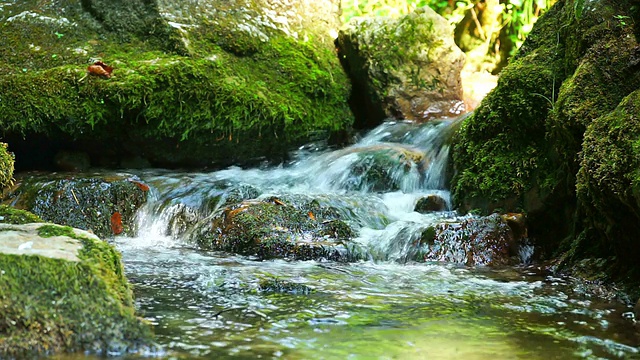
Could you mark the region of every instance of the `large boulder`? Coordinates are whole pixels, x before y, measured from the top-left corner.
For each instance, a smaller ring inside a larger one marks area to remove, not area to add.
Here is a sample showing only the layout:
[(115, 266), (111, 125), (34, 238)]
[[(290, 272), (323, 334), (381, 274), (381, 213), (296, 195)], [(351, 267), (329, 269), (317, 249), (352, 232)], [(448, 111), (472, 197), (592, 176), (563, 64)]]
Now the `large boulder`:
[(352, 102), (358, 125), (362, 127), (376, 125), (386, 118), (417, 120), (424, 120), (457, 115), (464, 110), (460, 72), (464, 63), (464, 54), (455, 44), (453, 38), (453, 30), (446, 20), (428, 7), (424, 7), (398, 19), (382, 17), (370, 18), (354, 18), (340, 30), (338, 38), (339, 53), (354, 86)]
[(349, 129), (353, 120), (347, 101), (351, 87), (335, 54), (333, 41), (338, 23), (339, 4), (336, 0), (300, 1), (265, 0), (232, 2), (206, 1), (191, 2), (175, 1), (29, 1), (5, 3), (0, 9), (0, 38), (4, 39), (0, 52), (0, 127), (23, 167), (48, 167), (59, 150), (82, 151), (88, 154), (92, 165), (118, 166), (133, 158), (144, 158), (154, 166), (217, 166), (268, 159), (282, 159), (293, 146), (313, 140), (325, 139)]
[(19, 225), (2, 223), (0, 227), (0, 337), (0, 358), (32, 358), (57, 352), (126, 353), (151, 344), (153, 340), (150, 326), (135, 315), (134, 303), (130, 286), (125, 277), (119, 253), (111, 246), (88, 232), (52, 224), (38, 223)]
[[(609, 226), (632, 229), (628, 223), (639, 223), (629, 210), (632, 190), (620, 194), (621, 184), (633, 184), (633, 173), (629, 168), (634, 152), (629, 144), (635, 133), (633, 116), (620, 116), (631, 110), (633, 96), (612, 113), (624, 98), (640, 87), (639, 7), (632, 1), (601, 1), (560, 0), (536, 23), (532, 32), (510, 64), (503, 70), (496, 89), (487, 96), (475, 113), (464, 121), (454, 141), (453, 161), (456, 172), (451, 183), (455, 205), (467, 210), (478, 208), (488, 212), (498, 209), (509, 211), (525, 210), (528, 214), (530, 234), (542, 248), (541, 254), (551, 255), (570, 248), (585, 256), (584, 249), (593, 248), (589, 253), (599, 252), (599, 256), (608, 257), (625, 248), (611, 245), (597, 246), (599, 236), (587, 235), (605, 213), (617, 215), (609, 218)], [(617, 244), (632, 244), (635, 231), (620, 232)], [(622, 149), (630, 151), (622, 160), (614, 158)], [(617, 135), (615, 126), (627, 129), (630, 133)], [(622, 198), (628, 205), (625, 209), (618, 206)], [(582, 193), (580, 202), (576, 194), (576, 184)], [(600, 190), (596, 189), (602, 181), (605, 186)], [(607, 201), (600, 201), (610, 195), (614, 196)]]
[(91, 175), (67, 174), (51, 174), (49, 175), (25, 175), (17, 179), (16, 185), (6, 192), (2, 201), (19, 209), (27, 210), (37, 215), (46, 221), (91, 231), (102, 238), (111, 237), (115, 235), (136, 235), (136, 212), (147, 200), (149, 187), (134, 176), (126, 174), (103, 175), (95, 174)]

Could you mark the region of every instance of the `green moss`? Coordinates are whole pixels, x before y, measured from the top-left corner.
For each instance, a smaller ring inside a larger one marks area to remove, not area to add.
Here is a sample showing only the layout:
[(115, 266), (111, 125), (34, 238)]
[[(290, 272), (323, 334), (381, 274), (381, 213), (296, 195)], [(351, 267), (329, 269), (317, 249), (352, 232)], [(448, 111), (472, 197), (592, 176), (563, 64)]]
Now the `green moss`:
[(5, 143), (0, 143), (0, 188), (3, 188), (12, 184), (13, 183), (14, 161), (14, 155), (7, 150), (8, 145)]
[(17, 224), (17, 225), (22, 224), (44, 222), (41, 218), (36, 215), (32, 213), (27, 211), (14, 208), (7, 205), (0, 205), (0, 223)]
[(69, 235), (82, 241), (83, 247), (78, 255), (80, 261), (76, 262), (37, 256), (0, 255), (0, 311), (3, 319), (0, 323), (0, 355), (11, 357), (23, 357), (61, 351), (128, 351), (151, 341), (150, 327), (135, 316), (131, 291), (123, 273), (119, 254), (105, 242), (86, 237), (76, 235), (71, 228), (54, 225), (44, 225), (38, 230), (43, 236)]
[[(154, 165), (175, 166), (182, 163), (199, 166), (245, 160), (259, 156), (282, 158), (293, 146), (318, 138), (327, 138), (330, 133), (349, 129), (353, 120), (347, 103), (350, 85), (332, 48), (312, 39), (301, 41), (274, 30), (263, 38), (239, 29), (231, 15), (219, 16), (185, 33), (160, 26), (158, 10), (138, 2), (103, 9), (93, 0), (87, 10), (71, 2), (62, 10), (45, 10), (44, 15), (59, 19), (62, 14), (79, 24), (61, 29), (51, 21), (41, 28), (39, 22), (27, 15), (26, 20), (1, 23), (0, 34), (7, 37), (11, 47), (0, 49), (0, 61), (8, 65), (0, 73), (0, 129), (16, 136), (42, 134), (51, 139), (91, 143), (96, 155), (115, 152), (144, 153)], [(99, 56), (115, 69), (111, 79), (86, 76), (87, 58)], [(85, 23), (86, 11), (98, 20), (103, 31), (92, 22)], [(20, 26), (37, 29), (18, 32)], [(134, 23), (147, 30), (142, 34)], [(132, 7), (129, 15), (121, 10)], [(27, 44), (37, 44), (37, 51)], [(19, 8), (31, 9), (33, 4)]]

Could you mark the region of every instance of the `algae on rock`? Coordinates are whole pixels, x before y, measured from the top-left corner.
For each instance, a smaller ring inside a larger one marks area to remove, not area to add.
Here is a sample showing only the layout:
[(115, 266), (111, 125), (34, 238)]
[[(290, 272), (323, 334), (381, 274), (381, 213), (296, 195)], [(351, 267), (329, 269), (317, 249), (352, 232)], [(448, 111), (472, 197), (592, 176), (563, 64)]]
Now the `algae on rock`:
[[(632, 245), (635, 229), (630, 229), (617, 240), (609, 238), (605, 247), (600, 243), (606, 231), (597, 236), (587, 236), (583, 231), (592, 232), (599, 223), (617, 224), (626, 230), (627, 217), (635, 219), (634, 210), (621, 214), (620, 202), (634, 209), (632, 197), (614, 193), (602, 182), (631, 184), (632, 172), (625, 170), (634, 153), (626, 140), (613, 134), (614, 126), (629, 127), (624, 138), (632, 139), (634, 132), (632, 114), (613, 122), (616, 115), (629, 110), (630, 99), (620, 109), (609, 115), (627, 95), (640, 87), (640, 56), (638, 52), (638, 6), (629, 1), (604, 0), (585, 2), (570, 0), (561, 0), (540, 19), (512, 62), (504, 69), (496, 89), (491, 92), (472, 116), (465, 120), (454, 140), (453, 163), (455, 174), (451, 183), (455, 205), (467, 210), (477, 208), (488, 212), (498, 208), (507, 211), (526, 210), (530, 223), (530, 233), (545, 256), (559, 255), (559, 251), (576, 250), (585, 256), (601, 251), (599, 255), (605, 258), (624, 250), (613, 243)], [(622, 156), (618, 148), (629, 148), (629, 155)], [(617, 266), (631, 265), (622, 256)], [(595, 148), (611, 147), (598, 155)], [(633, 19), (621, 24), (620, 18)], [(576, 185), (580, 193), (576, 196)]]
[(463, 110), (460, 72), (464, 62), (464, 54), (453, 42), (453, 30), (446, 20), (426, 6), (398, 19), (386, 18), (354, 18), (341, 30), (337, 41), (339, 47), (341, 59), (353, 82), (354, 90), (352, 105), (361, 126), (376, 125), (386, 118), (420, 120), (457, 115)]
[[(152, 345), (152, 334), (150, 326), (135, 316), (132, 292), (125, 277), (119, 253), (111, 246), (88, 232), (52, 224), (34, 223), (23, 225), (12, 225), (0, 224), (0, 278), (0, 316), (3, 320), (0, 324), (0, 356), (11, 358), (31, 357), (63, 351), (120, 352), (134, 351), (142, 346)], [(61, 256), (60, 248), (64, 248), (67, 255)]]
[[(23, 153), (29, 155), (29, 140), (40, 134), (54, 150), (83, 150), (98, 164), (107, 156), (111, 164), (131, 156), (144, 157), (156, 166), (222, 166), (237, 162), (243, 163), (265, 159), (282, 159), (296, 145), (349, 130), (353, 119), (347, 103), (350, 87), (334, 51), (329, 31), (337, 22), (336, 2), (331, 0), (296, 2), (294, 6), (278, 14), (273, 11), (284, 6), (280, 0), (247, 1), (235, 6), (222, 2), (134, 1), (106, 5), (97, 0), (78, 2), (34, 1), (6, 4), (0, 10), (0, 35), (9, 45), (0, 50), (0, 127), (11, 141), (27, 140)], [(116, 69), (109, 80), (86, 75), (87, 60), (98, 57)], [(319, 13), (327, 22), (315, 21)]]

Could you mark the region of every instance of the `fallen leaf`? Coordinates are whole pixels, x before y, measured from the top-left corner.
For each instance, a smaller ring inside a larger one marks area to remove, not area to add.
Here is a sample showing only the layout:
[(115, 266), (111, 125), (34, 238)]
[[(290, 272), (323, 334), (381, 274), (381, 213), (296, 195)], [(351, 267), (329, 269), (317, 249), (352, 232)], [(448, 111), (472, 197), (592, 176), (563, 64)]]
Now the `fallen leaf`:
[(111, 217), (111, 226), (112, 232), (116, 235), (117, 235), (121, 234), (124, 230), (124, 228), (122, 222), (122, 217), (120, 213), (118, 212), (114, 212)]
[(310, 210), (308, 213), (309, 218), (314, 221), (316, 221), (316, 219), (314, 215)]
[(107, 65), (101, 61), (96, 61), (95, 63), (89, 66), (88, 65), (87, 71), (88, 71), (90, 75), (106, 77), (104, 78), (110, 78), (113, 70), (113, 67)]
[(134, 180), (130, 180), (130, 181), (144, 192), (146, 192), (150, 190), (149, 186), (145, 184)]

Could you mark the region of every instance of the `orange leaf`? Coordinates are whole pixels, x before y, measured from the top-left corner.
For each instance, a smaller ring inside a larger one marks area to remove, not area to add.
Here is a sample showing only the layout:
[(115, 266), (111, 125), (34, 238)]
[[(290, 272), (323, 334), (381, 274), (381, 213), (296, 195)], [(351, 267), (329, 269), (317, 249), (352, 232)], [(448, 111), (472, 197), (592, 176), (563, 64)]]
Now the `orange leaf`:
[(309, 218), (314, 221), (316, 221), (316, 219), (314, 215), (310, 210), (308, 213)]
[(87, 71), (92, 75), (105, 77), (106, 78), (110, 78), (113, 70), (113, 67), (107, 65), (101, 61), (97, 61), (92, 65), (88, 66)]
[(111, 226), (112, 232), (116, 235), (117, 235), (121, 234), (124, 230), (124, 228), (122, 222), (122, 217), (120, 213), (118, 212), (114, 212), (111, 217)]
[(134, 180), (130, 180), (130, 181), (144, 192), (146, 192), (150, 190), (149, 186), (145, 184)]

